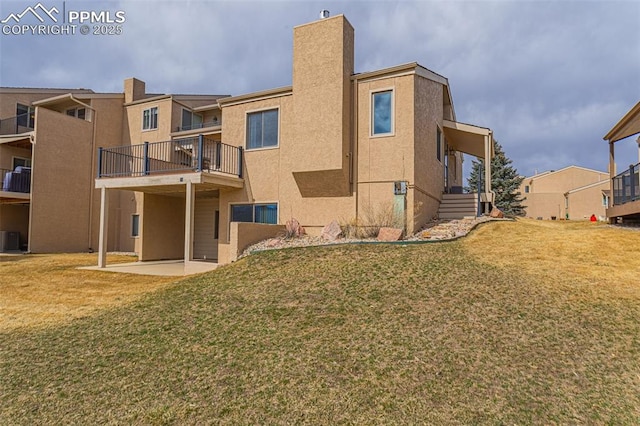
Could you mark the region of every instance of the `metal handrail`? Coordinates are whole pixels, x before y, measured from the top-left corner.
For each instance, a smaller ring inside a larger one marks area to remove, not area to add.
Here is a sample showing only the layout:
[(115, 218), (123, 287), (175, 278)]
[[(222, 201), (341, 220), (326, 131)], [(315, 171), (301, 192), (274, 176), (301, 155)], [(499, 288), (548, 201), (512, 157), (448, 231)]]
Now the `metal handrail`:
[(640, 200), (640, 163), (634, 165), (630, 165), (628, 169), (612, 178), (612, 182), (611, 186), (613, 198), (613, 205), (618, 205), (633, 201)]
[(188, 126), (179, 126), (176, 131), (180, 132), (182, 131), (186, 131), (200, 129), (219, 126), (222, 124), (220, 120), (215, 121), (211, 120), (211, 121), (199, 123), (200, 124), (195, 124)]
[(233, 175), (242, 177), (242, 160), (243, 152), (242, 148), (225, 144), (219, 141), (212, 140), (199, 135), (199, 136), (152, 143), (146, 142), (142, 144), (98, 149), (98, 178), (113, 177), (131, 177), (161, 174), (183, 171), (206, 172), (210, 173), (215, 172)]

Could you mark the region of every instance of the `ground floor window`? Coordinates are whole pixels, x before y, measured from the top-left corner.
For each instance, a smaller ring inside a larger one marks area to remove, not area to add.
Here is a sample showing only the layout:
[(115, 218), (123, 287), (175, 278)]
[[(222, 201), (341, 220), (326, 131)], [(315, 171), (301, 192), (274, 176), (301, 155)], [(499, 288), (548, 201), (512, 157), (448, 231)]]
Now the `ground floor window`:
[(236, 222), (247, 222), (271, 224), (277, 224), (277, 203), (270, 203), (268, 204), (237, 204), (231, 206), (231, 221)]
[(134, 237), (138, 237), (139, 235), (139, 219), (140, 219), (139, 215), (135, 214), (133, 216), (132, 214), (131, 232), (131, 236)]

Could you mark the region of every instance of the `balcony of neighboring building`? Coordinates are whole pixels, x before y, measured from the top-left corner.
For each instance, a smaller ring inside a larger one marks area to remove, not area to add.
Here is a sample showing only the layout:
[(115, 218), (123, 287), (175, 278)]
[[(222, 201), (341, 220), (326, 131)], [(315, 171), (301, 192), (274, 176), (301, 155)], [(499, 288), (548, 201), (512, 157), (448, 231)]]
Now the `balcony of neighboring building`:
[(612, 218), (622, 218), (627, 221), (631, 220), (635, 222), (640, 220), (640, 163), (630, 166), (627, 170), (617, 175), (611, 180), (612, 198), (612, 204), (607, 210), (607, 217)]
[(183, 108), (180, 119), (180, 124), (173, 129), (172, 136), (178, 138), (199, 135), (197, 134), (209, 135), (220, 134), (222, 125), (221, 112), (217, 105), (210, 105), (191, 109)]
[(26, 112), (12, 117), (0, 119), (0, 135), (18, 135), (33, 131), (35, 126), (35, 114), (33, 109), (28, 108)]
[(637, 102), (614, 126), (603, 138), (609, 143), (609, 169), (611, 176), (611, 192), (610, 205), (605, 212), (611, 222), (640, 222), (640, 184), (639, 177), (640, 163), (633, 165), (621, 173), (616, 174), (616, 165), (615, 148), (616, 144), (635, 142), (638, 148), (638, 155), (640, 159), (640, 102)]
[(160, 193), (181, 191), (176, 186), (183, 186), (188, 182), (198, 185), (200, 189), (242, 188), (244, 184), (242, 176), (243, 162), (243, 148), (225, 144), (218, 140), (206, 137), (202, 134), (197, 136), (143, 144), (98, 149), (98, 174), (95, 187), (127, 189), (135, 191)]
[(32, 148), (33, 132), (28, 132), (20, 135), (0, 135), (0, 204), (21, 203), (29, 203), (31, 190), (31, 168)]

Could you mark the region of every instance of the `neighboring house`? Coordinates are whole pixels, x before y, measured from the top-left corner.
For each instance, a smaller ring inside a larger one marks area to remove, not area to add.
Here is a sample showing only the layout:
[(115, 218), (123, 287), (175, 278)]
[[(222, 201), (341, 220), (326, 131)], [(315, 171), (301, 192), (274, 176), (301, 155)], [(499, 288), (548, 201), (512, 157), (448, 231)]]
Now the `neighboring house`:
[[(2, 183), (0, 194), (0, 232), (2, 236), (0, 251), (12, 250), (53, 251), (86, 251), (91, 247), (97, 247), (98, 233), (91, 233), (92, 211), (98, 212), (99, 205), (90, 179), (95, 147), (91, 144), (98, 138), (92, 118), (102, 106), (88, 105), (96, 95), (90, 90), (0, 88), (0, 179)], [(110, 95), (120, 104), (122, 95)], [(97, 215), (93, 228), (97, 230)], [(100, 102), (110, 101), (106, 98)]]
[[(285, 222), (294, 217), (313, 235), (334, 220), (363, 222), (365, 216), (392, 207), (399, 225), (410, 235), (436, 216), (444, 193), (457, 191), (462, 185), (462, 153), (492, 158), (492, 130), (457, 122), (447, 79), (415, 63), (364, 73), (354, 73), (354, 30), (342, 14), (293, 28), (293, 86), (225, 98), (177, 113), (176, 99), (169, 96), (148, 99), (144, 94), (144, 82), (128, 79), (125, 86), (126, 136), (122, 147), (99, 150), (99, 173), (95, 184), (103, 193), (101, 239), (99, 264), (104, 267), (111, 228), (109, 199), (121, 190), (135, 191), (137, 208), (131, 222), (137, 236), (136, 251), (142, 260), (171, 259), (212, 259), (220, 263), (232, 262), (245, 245), (281, 231)], [(196, 129), (176, 128), (189, 117), (198, 124)], [(492, 200), (491, 188), (485, 188), (486, 208)], [(199, 124), (221, 118), (221, 126)]]
[(553, 219), (588, 220), (593, 215), (599, 218), (604, 218), (608, 197), (606, 192), (609, 188), (608, 173), (598, 171), (578, 166), (569, 166), (556, 171), (547, 171), (524, 179), (518, 191), (526, 198), (524, 202), (526, 216), (532, 218)]
[[(98, 249), (100, 200), (100, 190), (95, 188), (94, 180), (97, 175), (97, 153), (98, 147), (108, 148), (130, 144), (132, 136), (137, 144), (142, 131), (135, 112), (135, 124), (131, 125), (127, 113), (136, 106), (126, 106), (124, 93), (98, 93), (85, 89), (0, 88), (0, 224), (0, 251), (25, 250), (38, 253), (47, 252), (84, 252)], [(172, 96), (144, 95), (150, 97), (161, 111), (171, 111), (172, 119), (155, 124), (155, 117), (149, 117), (149, 125), (165, 126), (170, 133), (185, 134), (206, 124), (198, 121), (202, 114), (191, 112), (205, 104), (215, 103), (219, 96), (184, 95)], [(133, 191), (120, 191), (110, 194), (111, 218), (108, 250), (134, 252), (139, 250), (136, 244), (139, 240), (131, 228), (132, 219), (139, 210), (140, 196)], [(203, 116), (219, 129), (219, 108), (217, 117)], [(177, 128), (187, 122), (186, 128)], [(153, 140), (153, 131), (147, 135)], [(126, 84), (134, 84), (133, 78)]]
[[(640, 163), (636, 164), (637, 159), (627, 159), (621, 164), (632, 164), (629, 168), (618, 174), (616, 170), (615, 149), (614, 144), (620, 141), (631, 137), (640, 134), (640, 101), (628, 111), (602, 139), (609, 141), (609, 159), (611, 202), (606, 214), (611, 223), (624, 222), (640, 222), (640, 184), (639, 175)], [(636, 140), (640, 153), (640, 135)]]

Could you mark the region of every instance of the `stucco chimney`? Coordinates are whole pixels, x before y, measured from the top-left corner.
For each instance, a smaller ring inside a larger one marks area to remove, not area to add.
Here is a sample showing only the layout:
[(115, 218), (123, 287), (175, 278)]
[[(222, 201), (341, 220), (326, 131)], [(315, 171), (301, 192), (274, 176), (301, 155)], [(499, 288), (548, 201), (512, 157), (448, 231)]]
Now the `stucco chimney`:
[[(354, 70), (354, 29), (342, 14), (295, 27), (293, 38), (293, 115), (295, 119), (294, 139), (298, 150), (311, 154), (298, 159), (294, 176), (304, 197), (309, 193), (304, 187), (306, 183), (325, 182), (328, 187), (341, 188), (339, 192), (341, 196), (348, 192), (349, 176), (349, 156), (351, 132), (351, 76)], [(337, 176), (341, 182), (335, 181)]]
[(143, 99), (145, 95), (145, 82), (134, 78), (129, 78), (124, 81), (124, 87), (125, 103), (129, 103), (138, 100)]

